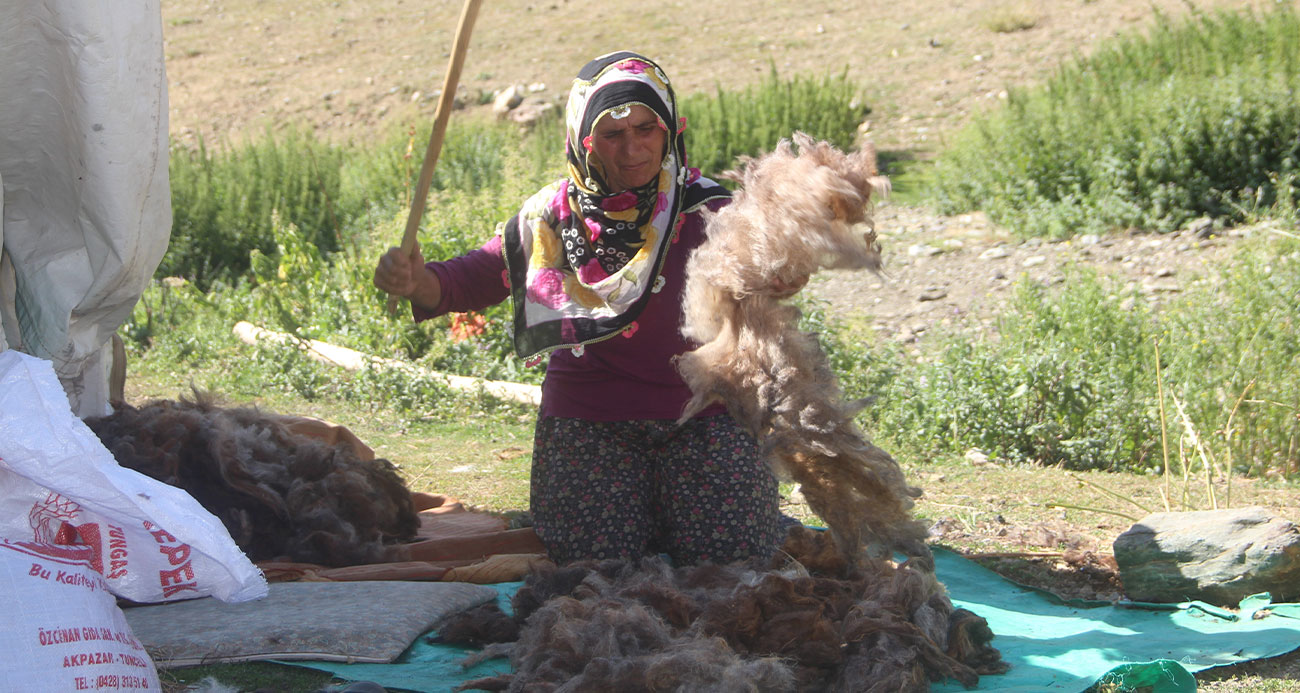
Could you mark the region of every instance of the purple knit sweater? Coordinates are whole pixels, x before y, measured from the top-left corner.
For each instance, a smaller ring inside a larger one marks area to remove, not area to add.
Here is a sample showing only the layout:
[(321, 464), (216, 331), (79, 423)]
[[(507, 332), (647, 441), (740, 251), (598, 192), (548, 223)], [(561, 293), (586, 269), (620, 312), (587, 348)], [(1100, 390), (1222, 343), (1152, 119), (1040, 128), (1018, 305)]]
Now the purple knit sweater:
[[(685, 265), (689, 252), (704, 241), (702, 213), (698, 211), (687, 214), (679, 235), (667, 253), (661, 273), (666, 282), (661, 291), (653, 295), (629, 332), (586, 346), (582, 356), (575, 356), (569, 348), (551, 352), (542, 389), (540, 415), (603, 421), (677, 419), (692, 394), (673, 367), (671, 358), (692, 348), (679, 332)], [(479, 249), (450, 260), (426, 264), (440, 279), (442, 299), (434, 311), (413, 310), (417, 322), (447, 313), (480, 310), (508, 298), (501, 236), (494, 236)], [(722, 405), (712, 405), (699, 415), (712, 415), (726, 411)], [(724, 198), (708, 205), (715, 211), (727, 202)]]

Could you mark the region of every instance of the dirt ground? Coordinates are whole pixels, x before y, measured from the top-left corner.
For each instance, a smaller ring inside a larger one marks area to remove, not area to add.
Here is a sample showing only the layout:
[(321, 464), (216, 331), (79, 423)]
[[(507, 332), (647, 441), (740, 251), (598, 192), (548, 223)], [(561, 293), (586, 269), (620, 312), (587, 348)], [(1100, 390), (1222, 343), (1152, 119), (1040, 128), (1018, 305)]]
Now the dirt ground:
[(884, 258), (884, 272), (878, 275), (867, 272), (825, 272), (814, 278), (809, 289), (827, 302), (828, 310), (841, 317), (868, 316), (872, 326), (882, 337), (914, 344), (936, 328), (960, 324), (977, 328), (991, 328), (1000, 309), (1022, 278), (1050, 286), (1064, 284), (1069, 266), (1087, 267), (1120, 280), (1120, 286), (1131, 287), (1157, 304), (1212, 276), (1212, 271), (1222, 266), (1244, 238), (1281, 231), (1267, 225), (1218, 230), (1207, 222), (1165, 235), (1134, 230), (1102, 236), (1081, 236), (1066, 242), (1023, 241), (990, 223), (980, 212), (943, 218), (919, 208), (884, 204), (875, 215)]
[[(973, 112), (996, 103), (1007, 86), (1028, 84), (1045, 76), (1063, 60), (1088, 52), (1101, 40), (1149, 26), (1156, 10), (1178, 17), (1189, 11), (1185, 0), (1065, 0), (1059, 3), (1024, 0), (915, 0), (911, 2), (812, 0), (724, 0), (708, 4), (673, 0), (648, 4), (638, 0), (498, 0), (481, 4), (457, 90), (468, 107), (512, 84), (538, 85), (546, 98), (562, 99), (574, 74), (590, 57), (631, 47), (659, 60), (683, 94), (758, 82), (773, 65), (782, 75), (822, 75), (845, 70), (864, 86), (872, 139), (881, 150), (929, 151)], [(332, 137), (364, 139), (385, 128), (430, 120), (441, 88), (462, 4), (451, 0), (301, 0), (292, 4), (257, 0), (163, 0), (165, 50), (171, 97), (171, 132), (180, 137), (201, 134), (210, 141), (256, 134), (265, 127), (304, 122)], [(1205, 9), (1270, 6), (1273, 0), (1196, 0)]]

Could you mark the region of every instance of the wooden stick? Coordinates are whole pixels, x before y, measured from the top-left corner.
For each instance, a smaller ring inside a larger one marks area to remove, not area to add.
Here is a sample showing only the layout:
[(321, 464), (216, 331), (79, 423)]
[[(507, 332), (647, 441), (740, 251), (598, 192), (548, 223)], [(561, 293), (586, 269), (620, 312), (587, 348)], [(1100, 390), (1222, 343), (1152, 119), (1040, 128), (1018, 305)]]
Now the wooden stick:
[[(435, 118), (411, 206), (402, 242), (400, 247), (403, 253), (409, 255), (416, 246), (418, 230), (426, 204), (426, 200), (437, 160), (439, 156), (470, 38), (481, 0), (466, 0), (459, 21), (454, 40), (452, 54), (438, 102)], [(387, 304), (388, 313), (395, 313), (399, 297), (390, 294)]]

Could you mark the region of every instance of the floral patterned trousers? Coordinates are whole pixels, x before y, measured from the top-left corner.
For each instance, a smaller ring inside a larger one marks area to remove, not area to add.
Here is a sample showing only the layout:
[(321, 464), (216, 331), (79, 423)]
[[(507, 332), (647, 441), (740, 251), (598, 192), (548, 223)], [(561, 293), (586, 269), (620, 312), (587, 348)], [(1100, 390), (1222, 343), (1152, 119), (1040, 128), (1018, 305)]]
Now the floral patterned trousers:
[(679, 426), (673, 421), (596, 421), (547, 417), (538, 421), (535, 434), (531, 486), (531, 511), (535, 529), (554, 560), (561, 563), (581, 559), (636, 558), (646, 554), (665, 553), (678, 565), (706, 562), (722, 563), (772, 555), (783, 536), (777, 482), (763, 458), (757, 442), (728, 415), (697, 417)]

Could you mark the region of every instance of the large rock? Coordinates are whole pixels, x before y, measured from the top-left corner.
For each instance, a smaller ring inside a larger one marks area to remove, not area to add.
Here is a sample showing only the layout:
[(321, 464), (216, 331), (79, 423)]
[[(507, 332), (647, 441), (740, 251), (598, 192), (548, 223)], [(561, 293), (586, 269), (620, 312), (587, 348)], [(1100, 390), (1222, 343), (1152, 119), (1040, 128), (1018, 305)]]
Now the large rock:
[(1135, 601), (1172, 602), (1198, 600), (1224, 606), (1236, 606), (1244, 596), (1269, 591), (1276, 602), (1300, 598), (1300, 531), (1290, 522), (1272, 515), (1261, 507), (1239, 509), (1151, 514), (1119, 536), (1113, 544), (1114, 554), (1126, 594)]

